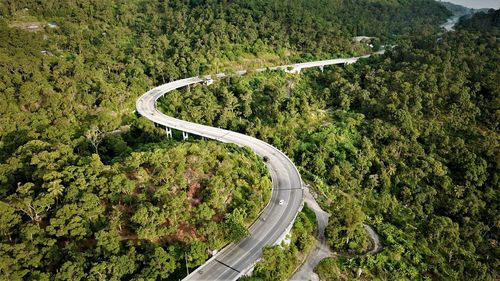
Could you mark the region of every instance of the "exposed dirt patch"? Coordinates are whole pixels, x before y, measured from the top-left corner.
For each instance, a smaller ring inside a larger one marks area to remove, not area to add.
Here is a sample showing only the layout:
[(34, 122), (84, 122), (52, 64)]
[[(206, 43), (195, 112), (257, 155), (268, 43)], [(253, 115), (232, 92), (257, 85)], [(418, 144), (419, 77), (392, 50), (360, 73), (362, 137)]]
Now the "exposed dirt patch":
[(120, 231), (119, 233), (123, 241), (124, 240), (128, 240), (137, 241), (138, 239), (138, 237), (136, 233), (130, 229), (126, 227), (123, 227)]
[(201, 204), (202, 200), (201, 195), (201, 191), (203, 190), (203, 186), (198, 182), (192, 182), (188, 187), (187, 196), (190, 201), (192, 206), (195, 207)]
[[(192, 167), (188, 167), (184, 173), (184, 176), (188, 185), (187, 196), (191, 204), (191, 207), (195, 207), (199, 205), (203, 202), (202, 192), (205, 188), (203, 181), (212, 177), (214, 172), (210, 171), (201, 177), (199, 173), (192, 169)], [(197, 157), (191, 156), (189, 158), (189, 162), (196, 161)]]
[(171, 235), (165, 236), (160, 239), (163, 242), (172, 243), (170, 242), (181, 241), (190, 240), (195, 238), (202, 241), (203, 241), (207, 240), (203, 237), (198, 236), (195, 226), (186, 222), (183, 222), (178, 225), (176, 233)]
[(118, 207), (120, 212), (126, 214), (132, 215), (134, 212), (134, 210), (132, 206), (127, 205), (123, 204), (119, 204)]
[(190, 165), (185, 171), (184, 173), (184, 177), (185, 177), (188, 184), (190, 184), (194, 181), (197, 181), (198, 177), (196, 173), (192, 168)]
[(212, 218), (212, 220), (216, 222), (220, 222), (223, 221), (224, 217), (224, 214), (223, 214), (219, 212), (217, 212)]
[(94, 247), (98, 244), (97, 243), (96, 239), (87, 239), (81, 242), (80, 242), (79, 246), (83, 249), (87, 249), (96, 248)]

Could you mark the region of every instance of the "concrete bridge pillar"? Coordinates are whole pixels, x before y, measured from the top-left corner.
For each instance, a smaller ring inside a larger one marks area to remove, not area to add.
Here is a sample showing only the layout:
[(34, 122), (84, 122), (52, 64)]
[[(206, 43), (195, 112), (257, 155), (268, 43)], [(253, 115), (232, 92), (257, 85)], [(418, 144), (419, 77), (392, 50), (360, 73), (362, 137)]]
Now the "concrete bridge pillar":
[(323, 65), (318, 67), (320, 68), (320, 69), (323, 74), (324, 70), (324, 66)]
[(188, 138), (188, 133), (183, 131), (183, 140), (187, 140)]
[(170, 127), (166, 127), (166, 131), (167, 139), (172, 139), (172, 131)]
[(345, 65), (349, 65), (354, 63), (358, 60), (348, 60), (343, 64)]

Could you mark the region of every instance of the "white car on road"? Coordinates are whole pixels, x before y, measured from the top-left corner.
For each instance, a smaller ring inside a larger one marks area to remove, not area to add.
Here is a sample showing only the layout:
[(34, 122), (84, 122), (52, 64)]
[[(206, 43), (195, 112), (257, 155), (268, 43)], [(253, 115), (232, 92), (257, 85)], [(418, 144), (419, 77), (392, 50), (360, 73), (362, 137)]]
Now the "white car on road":
[(209, 78), (206, 78), (203, 83), (205, 86), (208, 86), (214, 83), (213, 79)]

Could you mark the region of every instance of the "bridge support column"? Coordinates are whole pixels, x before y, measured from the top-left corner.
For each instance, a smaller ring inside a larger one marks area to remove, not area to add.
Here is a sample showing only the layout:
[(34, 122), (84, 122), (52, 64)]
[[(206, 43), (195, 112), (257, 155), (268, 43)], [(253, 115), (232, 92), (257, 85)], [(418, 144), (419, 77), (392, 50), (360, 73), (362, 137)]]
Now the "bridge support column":
[(324, 71), (324, 66), (319, 66), (320, 69), (323, 74)]
[(172, 131), (170, 127), (166, 127), (166, 131), (167, 139), (172, 139)]
[(183, 131), (183, 140), (187, 140), (188, 138), (188, 133)]

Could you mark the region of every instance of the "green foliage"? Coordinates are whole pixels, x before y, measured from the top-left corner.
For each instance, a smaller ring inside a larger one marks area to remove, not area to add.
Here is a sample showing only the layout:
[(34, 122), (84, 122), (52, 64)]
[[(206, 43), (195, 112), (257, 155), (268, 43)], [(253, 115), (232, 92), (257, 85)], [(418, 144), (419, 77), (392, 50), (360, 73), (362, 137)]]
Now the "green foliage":
[[(499, 87), (491, 81), (498, 79), (498, 56), (499, 42), (484, 33), (479, 36), (461, 33), (445, 34), (442, 42), (435, 44), (436, 37), (413, 41), (412, 45), (403, 44), (385, 60), (374, 64), (361, 64), (332, 75), (330, 80), (337, 84), (331, 91), (338, 92), (351, 87), (337, 81), (343, 77), (361, 88), (350, 93), (351, 111), (364, 114), (366, 120), (358, 130), (370, 140), (366, 147), (370, 169), (359, 175), (361, 188), (353, 190), (364, 206), (363, 212), (375, 221), (386, 249), (375, 256), (366, 256), (355, 259), (349, 268), (364, 267), (367, 278), (402, 278), (412, 279), (426, 277), (439, 280), (460, 279), (490, 280), (495, 278), (494, 268), (497, 236), (495, 218), (499, 208), (495, 202), (498, 195), (494, 190), (498, 182), (495, 170), (495, 155), (498, 150), (498, 128), (494, 108), (498, 106)], [(482, 236), (478, 232), (484, 231), (491, 235)]]
[(315, 229), (316, 225), (316, 215), (312, 209), (306, 204), (308, 203), (304, 203), (304, 208), (303, 206), (302, 211), (307, 218), (310, 223), (314, 226)]
[[(246, 226), (255, 219), (258, 212), (266, 203), (270, 196), (271, 184), (267, 170), (259, 158), (251, 151), (232, 145), (222, 145), (210, 142), (176, 144), (160, 143), (113, 160), (113, 164), (103, 164), (97, 154), (80, 158), (70, 150), (55, 149), (39, 141), (31, 141), (17, 150), (15, 154), (7, 159), (6, 163), (25, 163), (21, 165), (3, 165), (9, 172), (3, 184), (8, 193), (0, 202), (1, 216), (0, 272), (10, 280), (35, 279), (42, 275), (55, 276), (57, 280), (138, 278), (155, 279), (173, 278), (185, 259), (191, 268), (201, 264), (208, 258), (208, 250), (218, 249), (229, 242), (243, 238), (247, 233)], [(54, 194), (46, 184), (55, 180), (62, 188), (60, 194)]]
[(71, 203), (65, 204), (59, 208), (50, 219), (50, 223), (46, 230), (48, 233), (57, 237), (62, 237), (79, 240), (89, 236), (91, 233), (91, 225), (96, 223), (103, 214), (105, 209), (101, 206), (99, 198), (94, 194), (88, 193), (82, 195), (80, 200), (76, 203)]
[(288, 250), (283, 248), (287, 246), (278, 246), (271, 247), (266, 247), (263, 249), (262, 258), (255, 266), (253, 275), (264, 280), (278, 280), (282, 281), (287, 279), (293, 271), (293, 267), (297, 262), (297, 252), (295, 249), (291, 249), (291, 251), (286, 251)]
[(314, 214), (306, 205), (301, 212), (299, 212), (291, 231), (291, 237), (289, 245), (284, 243), (283, 241), (281, 245), (264, 248), (262, 258), (255, 266), (255, 267), (252, 277), (244, 280), (287, 280), (302, 261), (301, 259), (310, 249), (314, 245), (315, 241), (313, 234), (316, 227), (316, 220), (312, 218), (311, 213)]
[(186, 257), (188, 264), (189, 267), (195, 267), (200, 265), (203, 264), (208, 257), (207, 248), (206, 244), (200, 241), (195, 240), (188, 245), (188, 248), (186, 253)]
[[(185, 259), (189, 259), (189, 266), (199, 265), (207, 256), (207, 250), (218, 249), (232, 240), (245, 236), (245, 228), (269, 199), (271, 184), (265, 167), (253, 153), (231, 146), (219, 146), (205, 142), (184, 145), (158, 144), (164, 137), (163, 131), (148, 120), (134, 115), (135, 99), (154, 85), (179, 78), (250, 64), (250, 59), (285, 61), (366, 53), (369, 47), (352, 42), (353, 35), (372, 35), (384, 38), (428, 31), (447, 16), (447, 12), (431, 0), (407, 1), (188, 1), (57, 1), (8, 0), (0, 2), (0, 209), (0, 275), (6, 280), (57, 280), (182, 279)], [(364, 143), (353, 128), (329, 150), (321, 151), (322, 138), (318, 136), (309, 155), (299, 140), (298, 129), (321, 124), (325, 119), (314, 115), (303, 120), (300, 113), (315, 107), (316, 102), (326, 105), (327, 90), (318, 99), (311, 94), (313, 88), (298, 80), (291, 100), (282, 85), (288, 81), (285, 75), (263, 75), (254, 80), (241, 79), (212, 95), (196, 87), (191, 92), (203, 99), (194, 110), (186, 113), (186, 108), (200, 101), (178, 91), (168, 96), (168, 111), (181, 116), (247, 132), (283, 147), (298, 160), (307, 158), (307, 166), (322, 175), (328, 175), (330, 162), (324, 159), (315, 162), (313, 153), (320, 151), (325, 157), (340, 147), (339, 157), (345, 162), (360, 154), (354, 145), (349, 145), (351, 137)], [(488, 181), (489, 163), (471, 154), (466, 166), (476, 167), (464, 175), (474, 183)], [(339, 127), (328, 128), (319, 135), (334, 135), (346, 127), (339, 121)], [(354, 105), (343, 96), (336, 101), (346, 109)], [(34, 32), (25, 29), (27, 21), (41, 24)], [(309, 240), (298, 239), (295, 244), (302, 249)], [(279, 135), (270, 129), (278, 123)], [(490, 86), (494, 87), (497, 80), (490, 76)], [(48, 27), (48, 22), (56, 22), (57, 28)], [(341, 172), (350, 168), (344, 162)], [(294, 153), (301, 147), (302, 155)]]
[[(494, 34), (454, 32), (401, 41), (386, 56), (370, 59), (347, 67), (332, 67), (323, 73), (314, 70), (306, 71), (300, 76), (290, 76), (282, 72), (258, 73), (243, 77), (234, 77), (227, 83), (195, 89), (188, 93), (189, 102), (172, 111), (164, 109), (169, 113), (191, 120), (228, 128), (252, 135), (275, 145), (292, 157), (306, 179), (313, 182), (323, 205), (333, 213), (327, 233), (330, 244), (338, 250), (364, 252), (370, 243), (362, 226), (363, 220), (372, 223), (381, 237), (385, 248), (381, 253), (353, 258), (346, 266), (346, 271), (360, 270), (367, 278), (398, 279), (428, 278), (441, 280), (458, 279), (493, 280), (495, 276), (498, 236), (498, 181), (497, 162), (498, 148), (499, 66), (500, 45)], [(208, 94), (221, 102), (197, 116), (190, 115)], [(235, 117), (231, 123), (220, 119), (231, 94), (240, 106), (230, 112)], [(262, 273), (265, 278), (282, 278), (281, 271)], [(272, 254), (283, 259), (283, 254), (274, 248)], [(268, 265), (276, 265), (280, 261), (271, 259)]]
[(368, 236), (364, 228), (363, 223), (365, 220), (365, 216), (358, 202), (349, 195), (342, 195), (337, 197), (334, 204), (333, 203), (330, 209), (330, 213), (333, 214), (329, 219), (328, 224), (325, 230), (325, 235), (327, 239), (327, 243), (333, 248), (341, 252), (352, 251), (362, 253), (368, 250), (369, 243)]
[(355, 276), (350, 276), (349, 272), (346, 272), (348, 265), (347, 258), (341, 256), (337, 257), (329, 257), (322, 260), (320, 262), (314, 269), (314, 272), (318, 274), (320, 280), (329, 280), (333, 281), (340, 280), (348, 280), (348, 276), (352, 278)]
[(226, 215), (225, 223), (224, 228), (226, 230), (226, 234), (225, 236), (232, 241), (236, 241), (240, 240), (248, 235), (248, 231), (245, 226), (244, 221), (245, 223), (245, 218), (238, 208), (231, 213)]

